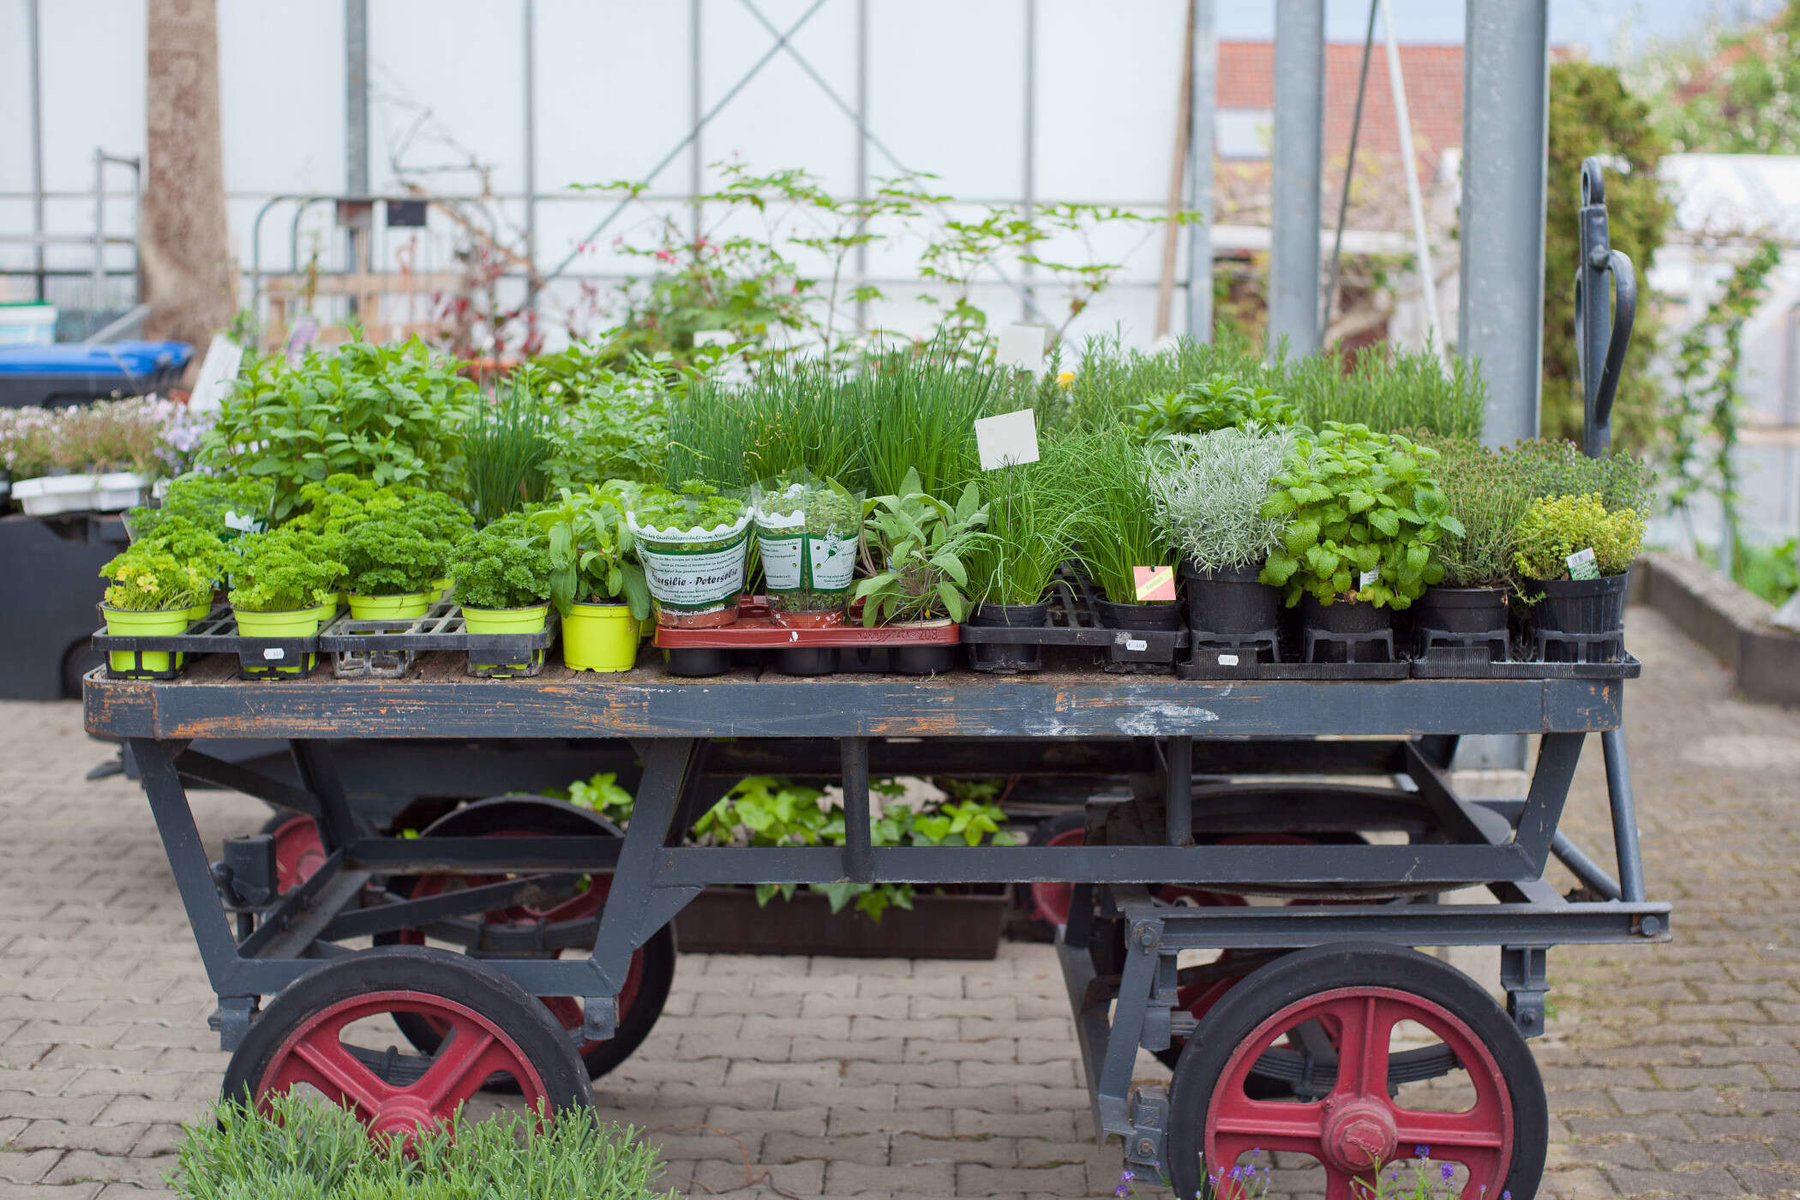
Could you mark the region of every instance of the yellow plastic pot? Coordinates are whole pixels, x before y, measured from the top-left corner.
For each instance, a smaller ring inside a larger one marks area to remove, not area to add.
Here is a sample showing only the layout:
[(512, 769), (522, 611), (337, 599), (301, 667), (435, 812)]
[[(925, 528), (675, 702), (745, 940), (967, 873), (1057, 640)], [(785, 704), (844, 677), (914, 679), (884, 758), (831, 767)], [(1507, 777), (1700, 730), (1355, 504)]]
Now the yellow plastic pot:
[(404, 594), (371, 596), (351, 593), (348, 598), (352, 618), (359, 620), (382, 619), (386, 620), (415, 619), (426, 615), (437, 598), (436, 591)]
[(322, 631), (337, 615), (339, 610), (338, 601), (335, 597), (329, 597), (312, 610), (317, 620), (317, 629)]
[(640, 635), (639, 623), (624, 604), (577, 603), (562, 620), (561, 634), (564, 662), (570, 669), (609, 672), (629, 671), (635, 666)]
[[(309, 637), (317, 633), (320, 626), (320, 606), (311, 608), (270, 612), (255, 612), (233, 608), (239, 634), (246, 637), (291, 638)], [(305, 661), (284, 664), (264, 654), (262, 664), (270, 673), (296, 675), (312, 666), (313, 655), (303, 655)]]
[(205, 599), (192, 606), (187, 612), (190, 623), (206, 619), (211, 613), (213, 606), (213, 597), (210, 593)]
[[(548, 604), (517, 608), (491, 609), (463, 606), (462, 611), (465, 631), (471, 634), (533, 634), (543, 630), (547, 621)], [(470, 663), (473, 670), (527, 672), (533, 668), (532, 655), (528, 654), (525, 660), (502, 663)]]
[(432, 586), (437, 592), (436, 600), (450, 600), (454, 592), (454, 579), (448, 575), (435, 581)]
[[(108, 634), (123, 636), (179, 635), (185, 632), (191, 623), (191, 608), (151, 610), (123, 610), (102, 605)], [(109, 670), (120, 675), (149, 675), (155, 673), (166, 673), (183, 665), (183, 655), (159, 651), (154, 652), (110, 651), (109, 656)]]

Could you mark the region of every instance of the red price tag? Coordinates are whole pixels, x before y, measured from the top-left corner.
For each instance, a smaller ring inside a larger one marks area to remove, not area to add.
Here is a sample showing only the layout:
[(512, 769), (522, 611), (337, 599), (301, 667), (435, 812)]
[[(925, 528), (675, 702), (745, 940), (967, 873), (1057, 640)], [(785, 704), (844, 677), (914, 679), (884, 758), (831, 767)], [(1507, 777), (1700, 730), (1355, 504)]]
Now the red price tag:
[(1133, 566), (1136, 600), (1140, 603), (1171, 601), (1177, 600), (1173, 566)]

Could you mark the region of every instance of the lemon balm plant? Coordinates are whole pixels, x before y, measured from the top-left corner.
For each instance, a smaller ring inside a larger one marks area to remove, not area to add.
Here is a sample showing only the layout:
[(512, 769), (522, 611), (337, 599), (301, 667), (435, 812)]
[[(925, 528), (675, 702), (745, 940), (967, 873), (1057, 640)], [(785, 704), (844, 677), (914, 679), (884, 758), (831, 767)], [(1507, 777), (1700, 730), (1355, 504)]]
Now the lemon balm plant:
[(968, 611), (971, 558), (985, 545), (988, 514), (975, 483), (968, 484), (954, 505), (922, 492), (917, 471), (908, 471), (898, 493), (875, 498), (864, 526), (870, 575), (857, 583), (853, 595), (863, 603), (862, 621), (865, 626), (946, 615), (960, 622)]

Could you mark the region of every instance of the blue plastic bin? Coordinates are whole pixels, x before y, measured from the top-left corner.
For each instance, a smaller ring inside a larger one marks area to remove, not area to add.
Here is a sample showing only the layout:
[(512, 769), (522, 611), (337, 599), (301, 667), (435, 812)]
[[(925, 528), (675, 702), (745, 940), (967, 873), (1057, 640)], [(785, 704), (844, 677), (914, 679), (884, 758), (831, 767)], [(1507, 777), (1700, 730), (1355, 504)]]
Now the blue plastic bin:
[(193, 356), (193, 347), (183, 342), (121, 341), (101, 344), (65, 344), (0, 347), (0, 406), (17, 407), (81, 403), (119, 393), (133, 395), (164, 391), (179, 379)]

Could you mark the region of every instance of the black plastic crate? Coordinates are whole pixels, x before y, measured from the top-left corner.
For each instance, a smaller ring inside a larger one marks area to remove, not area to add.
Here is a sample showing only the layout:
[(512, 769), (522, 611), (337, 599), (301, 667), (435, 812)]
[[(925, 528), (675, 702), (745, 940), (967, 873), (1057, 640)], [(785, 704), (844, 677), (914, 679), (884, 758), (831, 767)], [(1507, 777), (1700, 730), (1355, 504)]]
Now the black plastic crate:
[(356, 619), (346, 614), (337, 618), (318, 635), (318, 649), (332, 656), (334, 674), (340, 678), (378, 677), (395, 678), (405, 675), (421, 652), (458, 651), (468, 654), (468, 673), (477, 677), (502, 679), (530, 677), (541, 673), (548, 648), (555, 642), (560, 624), (553, 609), (544, 629), (530, 634), (472, 634), (466, 630), (461, 607), (452, 601), (439, 601), (419, 618)]

